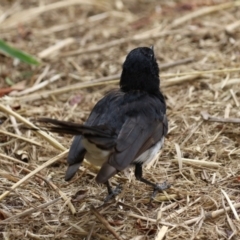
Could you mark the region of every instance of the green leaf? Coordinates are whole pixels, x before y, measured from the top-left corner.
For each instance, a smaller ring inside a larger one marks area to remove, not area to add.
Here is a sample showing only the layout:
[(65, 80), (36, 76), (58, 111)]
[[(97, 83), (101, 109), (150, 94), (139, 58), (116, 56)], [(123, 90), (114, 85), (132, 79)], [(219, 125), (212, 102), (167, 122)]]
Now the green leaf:
[(6, 43), (2, 40), (0, 38), (0, 51), (14, 58), (16, 58), (23, 62), (27, 63), (28, 64), (38, 65), (40, 62), (36, 60), (33, 56), (29, 55), (24, 52), (12, 47)]
[(8, 77), (5, 78), (6, 83), (10, 86), (14, 85), (14, 84), (10, 78)]

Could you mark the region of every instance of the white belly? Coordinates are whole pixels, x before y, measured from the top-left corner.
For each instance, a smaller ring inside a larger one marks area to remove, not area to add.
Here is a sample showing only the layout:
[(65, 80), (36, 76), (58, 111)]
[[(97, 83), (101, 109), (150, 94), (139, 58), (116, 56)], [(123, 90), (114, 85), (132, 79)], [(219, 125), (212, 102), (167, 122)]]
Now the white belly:
[(149, 149), (147, 150), (143, 153), (136, 159), (135, 158), (134, 163), (143, 163), (144, 165), (147, 164), (152, 161), (158, 152), (162, 147), (164, 143), (164, 137), (162, 137), (162, 139), (157, 143)]
[(83, 138), (82, 141), (83, 146), (84, 146), (87, 151), (85, 157), (88, 161), (94, 165), (98, 166), (102, 166), (102, 165), (108, 158), (110, 154), (110, 151), (100, 149), (94, 144), (89, 142), (87, 139)]
[[(82, 141), (83, 146), (84, 146), (87, 151), (85, 157), (88, 161), (94, 165), (98, 166), (102, 166), (105, 161), (109, 158), (110, 152), (110, 151), (100, 149), (94, 144), (89, 142), (87, 139), (83, 138)], [(149, 163), (150, 162), (151, 162), (163, 145), (164, 141), (164, 137), (162, 137), (162, 139), (152, 147), (141, 154), (138, 158), (133, 161), (133, 163), (143, 163), (144, 165)]]

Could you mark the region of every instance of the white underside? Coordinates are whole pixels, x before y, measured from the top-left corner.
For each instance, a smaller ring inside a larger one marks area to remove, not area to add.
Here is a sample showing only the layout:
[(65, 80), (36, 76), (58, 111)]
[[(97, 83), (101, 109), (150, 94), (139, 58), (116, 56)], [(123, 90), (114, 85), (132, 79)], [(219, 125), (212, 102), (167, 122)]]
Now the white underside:
[[(94, 165), (98, 166), (102, 166), (103, 164), (108, 158), (110, 154), (110, 151), (104, 150), (99, 149), (95, 144), (91, 143), (85, 138), (83, 138), (82, 141), (83, 146), (84, 146), (87, 151), (85, 157), (88, 161)], [(164, 143), (164, 137), (162, 137), (162, 139), (157, 143), (149, 149), (143, 153), (136, 159), (132, 162), (135, 163), (143, 163), (144, 165), (147, 164), (152, 161), (158, 152), (162, 147)]]
[(88, 161), (94, 165), (98, 166), (102, 166), (103, 164), (108, 158), (110, 154), (110, 151), (99, 149), (95, 144), (91, 143), (85, 138), (83, 138), (82, 141), (83, 146), (84, 146), (87, 151), (85, 157)]
[(151, 162), (154, 158), (158, 152), (162, 147), (164, 143), (164, 137), (162, 137), (162, 139), (157, 143), (153, 146), (143, 153), (136, 159), (132, 162), (137, 163), (143, 163), (145, 165)]

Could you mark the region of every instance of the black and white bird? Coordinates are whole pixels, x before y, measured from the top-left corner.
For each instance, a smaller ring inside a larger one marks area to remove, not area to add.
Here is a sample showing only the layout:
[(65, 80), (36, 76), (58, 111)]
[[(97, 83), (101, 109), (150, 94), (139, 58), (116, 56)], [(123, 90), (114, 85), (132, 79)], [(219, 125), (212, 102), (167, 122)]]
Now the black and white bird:
[(67, 160), (68, 166), (65, 177), (66, 181), (70, 180), (78, 170), (84, 158), (94, 165), (101, 166), (96, 178), (96, 182), (106, 184), (109, 193), (107, 200), (115, 195), (119, 193), (119, 187), (113, 190), (108, 180), (119, 172), (131, 166), (135, 166), (135, 175), (136, 179), (152, 186), (154, 190), (154, 195), (159, 191), (167, 189), (169, 185), (165, 183), (161, 185), (153, 183), (142, 177), (142, 165), (150, 162), (156, 155), (163, 145), (165, 137), (168, 131), (168, 121), (166, 115), (166, 106), (164, 98), (159, 88), (160, 83), (159, 74), (159, 68), (155, 58), (153, 48), (144, 47), (140, 47), (133, 50), (128, 54), (124, 63), (120, 80), (120, 89), (112, 91), (105, 95), (93, 108), (85, 124), (80, 124), (47, 118), (41, 118), (36, 121), (40, 122), (49, 123), (53, 125), (45, 128), (53, 132), (70, 134), (75, 136), (70, 149)]

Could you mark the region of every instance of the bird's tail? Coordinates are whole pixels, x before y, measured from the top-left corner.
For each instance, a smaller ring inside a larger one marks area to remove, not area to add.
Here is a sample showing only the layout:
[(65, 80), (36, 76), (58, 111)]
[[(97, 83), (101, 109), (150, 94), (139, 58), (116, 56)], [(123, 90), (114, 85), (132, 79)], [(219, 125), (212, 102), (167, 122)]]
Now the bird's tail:
[(55, 126), (46, 126), (30, 130), (42, 130), (54, 132), (59, 133), (74, 135), (79, 135), (90, 136), (88, 137), (94, 136), (100, 138), (114, 138), (115, 136), (114, 130), (102, 125), (100, 126), (87, 126), (85, 125), (72, 122), (62, 121), (54, 119), (48, 118), (39, 118), (33, 121), (35, 122), (44, 123), (53, 125)]

